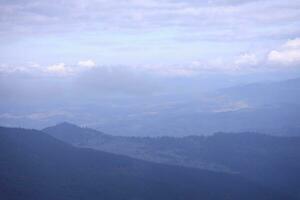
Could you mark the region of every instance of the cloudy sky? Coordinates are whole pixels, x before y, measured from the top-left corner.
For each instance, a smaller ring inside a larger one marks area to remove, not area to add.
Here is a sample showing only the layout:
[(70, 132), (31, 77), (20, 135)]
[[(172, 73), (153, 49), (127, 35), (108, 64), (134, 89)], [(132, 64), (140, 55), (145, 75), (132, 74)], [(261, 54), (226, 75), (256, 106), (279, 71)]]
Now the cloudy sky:
[[(8, 125), (14, 120), (26, 116), (32, 119), (64, 115), (74, 116), (92, 112), (99, 113), (107, 108), (103, 103), (103, 97), (110, 103), (112, 98), (118, 98), (117, 105), (130, 107), (148, 100), (155, 104), (168, 95), (167, 101), (176, 101), (182, 98), (190, 100), (191, 96), (221, 88), (261, 81), (283, 80), (300, 76), (300, 0), (140, 0), (0, 0), (0, 124)], [(144, 98), (128, 103), (128, 97)], [(92, 108), (87, 112), (86, 107)], [(245, 106), (239, 102), (238, 106)], [(105, 117), (108, 112), (100, 116)]]
[(241, 71), (249, 72), (253, 71), (278, 68), (288, 70), (298, 68), (300, 61), (300, 0), (203, 0), (199, 1), (191, 0), (0, 0), (0, 72), (33, 71), (51, 74), (73, 74), (103, 66), (129, 66), (135, 70), (144, 70), (167, 75), (189, 75), (205, 71), (224, 71), (228, 72)]

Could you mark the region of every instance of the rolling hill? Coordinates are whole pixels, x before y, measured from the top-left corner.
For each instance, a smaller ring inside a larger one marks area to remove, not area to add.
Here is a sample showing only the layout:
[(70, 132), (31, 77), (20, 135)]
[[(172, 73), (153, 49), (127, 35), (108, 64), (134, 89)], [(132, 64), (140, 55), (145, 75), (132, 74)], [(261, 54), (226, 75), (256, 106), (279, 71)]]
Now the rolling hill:
[(87, 128), (82, 128), (72, 124), (64, 123), (44, 129), (43, 131), (61, 140), (78, 147), (86, 147), (117, 154), (120, 154), (143, 160), (180, 166), (192, 167), (214, 171), (232, 173), (236, 173), (248, 179), (268, 187), (299, 197), (300, 177), (300, 137), (281, 137), (252, 133), (242, 133), (238, 134), (230, 133), (219, 133), (212, 136), (192, 136), (179, 138), (173, 137), (127, 137), (113, 136)]
[(293, 199), (286, 196), (282, 196), (278, 193), (262, 187), (255, 183), (237, 175), (232, 174), (220, 173), (202, 170), (150, 163), (112, 154), (94, 150), (74, 147), (58, 140), (40, 131), (11, 128), (0, 128), (0, 198), (8, 200), (33, 200), (37, 199), (50, 200), (54, 199), (59, 200), (85, 200), (101, 199), (112, 200), (153, 200), (162, 199), (167, 200), (204, 199), (208, 200), (212, 199), (237, 200), (242, 199), (247, 200), (258, 199), (256, 200)]

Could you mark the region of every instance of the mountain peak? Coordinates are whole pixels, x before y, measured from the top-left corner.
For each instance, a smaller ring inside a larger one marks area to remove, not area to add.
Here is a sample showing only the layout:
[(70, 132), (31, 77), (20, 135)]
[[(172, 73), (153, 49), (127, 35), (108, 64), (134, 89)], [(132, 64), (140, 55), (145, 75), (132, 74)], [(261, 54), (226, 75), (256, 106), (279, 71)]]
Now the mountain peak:
[(65, 121), (60, 123), (59, 123), (54, 126), (57, 127), (75, 127), (80, 128), (78, 125), (70, 123), (70, 122)]
[(42, 131), (58, 139), (65, 141), (65, 140), (70, 141), (74, 143), (77, 143), (88, 138), (97, 138), (104, 135), (102, 132), (95, 130), (87, 128), (84, 128), (74, 124), (67, 122), (63, 122), (54, 126), (45, 128)]
[(81, 130), (82, 128), (80, 126), (67, 122), (61, 122), (63, 123), (59, 123), (53, 126), (47, 127), (42, 130), (45, 132), (47, 132), (51, 130), (56, 132), (65, 133), (63, 134), (67, 133), (69, 134), (71, 133), (75, 133)]

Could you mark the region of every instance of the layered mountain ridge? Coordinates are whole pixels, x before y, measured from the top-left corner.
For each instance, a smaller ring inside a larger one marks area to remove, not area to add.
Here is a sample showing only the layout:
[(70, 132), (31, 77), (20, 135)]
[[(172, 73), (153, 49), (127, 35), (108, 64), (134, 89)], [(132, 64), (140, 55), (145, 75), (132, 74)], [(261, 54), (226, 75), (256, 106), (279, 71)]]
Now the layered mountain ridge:
[[(300, 158), (299, 154), (300, 150), (300, 137), (283, 137), (273, 136), (255, 133), (219, 133), (212, 136), (192, 136), (176, 138), (177, 137), (129, 137), (113, 136), (96, 131), (92, 129), (78, 127), (70, 129), (66, 126), (61, 124), (56, 126), (44, 129), (43, 131), (59, 139), (78, 147), (91, 148), (112, 153), (124, 155), (143, 160), (180, 166), (190, 167), (234, 174), (239, 174), (248, 179), (268, 187), (298, 196), (300, 195), (298, 189), (300, 186)], [(69, 133), (74, 137), (68, 137)]]
[(89, 149), (74, 147), (56, 139), (40, 131), (11, 128), (0, 128), (0, 198), (10, 200), (28, 200), (39, 199), (50, 200), (54, 199), (61, 200), (86, 200), (100, 199), (113, 200), (127, 200), (142, 199), (140, 200), (175, 199), (181, 200), (188, 199), (193, 199), (197, 200), (202, 199), (212, 200), (222, 199), (227, 200), (242, 199), (249, 200), (253, 199), (270, 200), (286, 198), (293, 199), (292, 197), (284, 196), (280, 193), (259, 185), (238, 175), (222, 173), (151, 163), (137, 160), (126, 157)]

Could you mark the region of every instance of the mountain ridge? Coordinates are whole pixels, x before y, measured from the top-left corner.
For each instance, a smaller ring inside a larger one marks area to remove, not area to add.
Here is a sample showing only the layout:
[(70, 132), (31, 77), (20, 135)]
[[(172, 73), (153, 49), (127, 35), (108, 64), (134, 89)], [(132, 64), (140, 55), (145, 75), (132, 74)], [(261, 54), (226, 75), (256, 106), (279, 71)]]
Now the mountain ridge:
[[(66, 142), (79, 147), (86, 147), (131, 157), (148, 161), (188, 167), (192, 167), (214, 171), (219, 171), (229, 173), (238, 173), (247, 178), (264, 185), (296, 195), (300, 197), (298, 189), (300, 186), (300, 156), (298, 152), (300, 152), (300, 137), (292, 137), (272, 136), (264, 134), (252, 133), (217, 133), (211, 136), (192, 136), (176, 138), (177, 137), (157, 137), (153, 138), (149, 137), (136, 137), (110, 136), (106, 137), (98, 136), (85, 140), (70, 141), (68, 138), (64, 138)], [(46, 132), (55, 137), (62, 139), (60, 133), (48, 127)], [(76, 135), (83, 130), (87, 130), (78, 128), (73, 134)]]
[(67, 144), (39, 131), (22, 129), (6, 128), (0, 127), (0, 182), (1, 186), (0, 193), (0, 197), (4, 199), (15, 200), (45, 199), (46, 200), (56, 199), (60, 200), (83, 199), (97, 199), (116, 200), (123, 199), (127, 200), (138, 199), (148, 200), (161, 199), (175, 199), (179, 200), (188, 199), (237, 199), (257, 199), (259, 200), (278, 199), (282, 198), (281, 194), (268, 189), (237, 175), (233, 175), (202, 170), (150, 163), (133, 159), (126, 157), (84, 148), (77, 148)]

